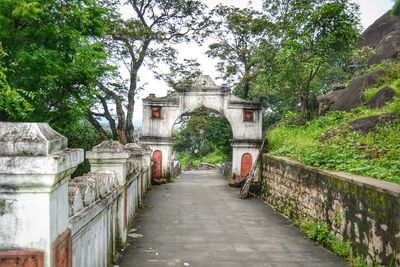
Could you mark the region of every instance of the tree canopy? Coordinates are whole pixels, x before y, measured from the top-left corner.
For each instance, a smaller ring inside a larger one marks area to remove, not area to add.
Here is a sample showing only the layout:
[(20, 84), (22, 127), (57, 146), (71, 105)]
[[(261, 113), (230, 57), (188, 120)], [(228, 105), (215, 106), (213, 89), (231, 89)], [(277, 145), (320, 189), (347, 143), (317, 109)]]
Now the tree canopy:
[(217, 65), (218, 72), (219, 71), (224, 82), (231, 86), (235, 86), (235, 94), (244, 98), (248, 98), (251, 88), (255, 86), (255, 76), (254, 69), (255, 63), (252, 58), (261, 43), (266, 42), (270, 39), (272, 30), (272, 24), (268, 22), (262, 14), (250, 8), (243, 9), (230, 6), (217, 5), (211, 12), (213, 20), (208, 32), (213, 41), (209, 46), (207, 53), (209, 57), (220, 59)]
[(46, 121), (57, 127), (62, 127), (74, 120), (86, 117), (86, 109), (93, 104), (95, 81), (109, 69), (106, 63), (107, 56), (99, 39), (105, 34), (107, 9), (101, 6), (95, 1), (87, 0), (65, 1), (39, 0), (3, 0), (0, 6), (0, 38), (5, 53), (2, 59), (2, 84), (8, 84), (2, 87), (2, 96), (7, 95), (7, 102), (18, 102), (20, 106), (31, 113), (28, 118), (23, 111), (20, 116), (15, 116), (6, 109), (8, 119), (21, 119), (33, 121)]
[[(145, 64), (157, 72), (156, 64), (162, 62), (173, 65), (176, 60), (176, 51), (171, 44), (187, 41), (207, 24), (208, 20), (204, 17), (205, 7), (200, 1), (194, 0), (187, 1), (183, 0), (129, 0), (126, 4), (134, 10), (126, 20), (119, 14), (109, 21), (109, 33), (108, 45), (115, 59), (125, 66), (129, 74), (128, 86), (117, 86), (113, 81), (105, 80), (100, 81), (99, 92), (99, 99), (103, 109), (104, 113), (94, 112), (90, 113), (92, 123), (99, 128), (96, 118), (103, 117), (107, 119), (122, 143), (133, 142), (134, 133), (133, 118), (135, 98), (140, 90), (139, 81), (139, 71)], [(118, 111), (118, 123), (110, 115), (108, 104), (114, 104), (121, 107)]]
[(347, 0), (333, 1), (309, 0), (280, 1), (264, 0), (264, 6), (265, 10), (271, 20), (273, 20), (278, 30), (277, 45), (273, 47), (268, 43), (260, 46), (255, 59), (258, 65), (257, 90), (257, 96), (270, 98), (270, 110), (285, 108), (289, 111), (299, 107), (306, 117), (313, 113), (315, 106), (315, 99), (330, 83), (337, 82), (328, 72), (334, 68), (343, 68), (351, 55), (359, 35), (358, 6)]
[(232, 157), (232, 149), (230, 144), (230, 140), (232, 137), (232, 131), (228, 121), (218, 113), (205, 107), (201, 107), (187, 114), (184, 114), (181, 118), (178, 132), (174, 134), (173, 150), (181, 155), (188, 154), (194, 158), (204, 157), (218, 150), (228, 159)]

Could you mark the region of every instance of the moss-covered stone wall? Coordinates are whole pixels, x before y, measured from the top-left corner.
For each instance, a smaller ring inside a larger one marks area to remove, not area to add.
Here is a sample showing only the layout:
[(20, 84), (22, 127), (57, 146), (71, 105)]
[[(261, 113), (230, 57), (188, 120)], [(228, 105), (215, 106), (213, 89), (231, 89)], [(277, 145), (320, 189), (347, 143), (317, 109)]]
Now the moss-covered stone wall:
[(327, 171), (303, 165), (288, 158), (266, 155), (263, 163), (263, 199), (278, 211), (292, 218), (309, 218), (326, 222), (337, 235), (345, 240), (351, 241), (353, 254), (366, 258), (368, 262), (382, 264), (386, 266), (400, 266), (400, 185), (377, 180), (372, 178), (359, 176), (347, 173)]

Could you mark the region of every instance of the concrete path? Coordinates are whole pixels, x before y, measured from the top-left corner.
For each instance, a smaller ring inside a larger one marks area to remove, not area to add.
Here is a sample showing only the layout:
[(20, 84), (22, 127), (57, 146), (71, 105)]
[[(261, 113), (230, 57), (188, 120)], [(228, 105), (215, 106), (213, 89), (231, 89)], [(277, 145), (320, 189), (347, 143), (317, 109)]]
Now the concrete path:
[(121, 259), (120, 267), (136, 266), (140, 267), (177, 266), (210, 267), (214, 266), (223, 267), (281, 266), (285, 267), (296, 266), (349, 266), (348, 264), (325, 249), (315, 245), (304, 237), (292, 223), (257, 199), (242, 200), (238, 198), (238, 190), (229, 188), (224, 177), (212, 171), (202, 171), (200, 172), (184, 172), (174, 183), (161, 186), (154, 186), (147, 196), (145, 202), (145, 206), (136, 219), (134, 227), (144, 237), (136, 238), (128, 238), (128, 246)]

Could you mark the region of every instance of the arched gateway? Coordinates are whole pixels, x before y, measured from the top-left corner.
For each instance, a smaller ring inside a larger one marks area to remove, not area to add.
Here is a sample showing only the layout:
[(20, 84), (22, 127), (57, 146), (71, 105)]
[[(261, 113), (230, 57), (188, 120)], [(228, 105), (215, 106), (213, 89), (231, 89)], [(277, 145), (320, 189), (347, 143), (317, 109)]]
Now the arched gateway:
[[(173, 126), (177, 118), (183, 114), (203, 106), (217, 111), (228, 120), (231, 126), (233, 134), (233, 138), (231, 142), (233, 150), (232, 167), (232, 174), (236, 176), (241, 175), (243, 154), (248, 159), (252, 160), (251, 165), (257, 157), (258, 151), (262, 140), (262, 121), (261, 106), (258, 101), (243, 100), (230, 94), (230, 88), (215, 85), (211, 78), (202, 74), (192, 86), (183, 86), (178, 88), (175, 92), (164, 97), (156, 97), (152, 93), (148, 97), (143, 99), (143, 125), (141, 143), (149, 146), (153, 153), (157, 153), (156, 157), (162, 158), (162, 175), (165, 176), (169, 174), (172, 152), (172, 134)], [(244, 164), (248, 164), (243, 168), (248, 168), (249, 164), (248, 160)]]

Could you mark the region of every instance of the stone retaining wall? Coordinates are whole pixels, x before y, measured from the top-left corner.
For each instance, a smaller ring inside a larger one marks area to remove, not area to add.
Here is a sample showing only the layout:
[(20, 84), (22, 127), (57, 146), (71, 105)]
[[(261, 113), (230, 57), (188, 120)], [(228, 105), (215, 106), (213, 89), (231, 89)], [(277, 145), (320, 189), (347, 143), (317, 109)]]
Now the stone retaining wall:
[(353, 254), (366, 258), (368, 262), (382, 264), (386, 266), (400, 266), (400, 185), (390, 183), (347, 173), (328, 171), (306, 166), (286, 158), (268, 155), (264, 156), (263, 178), (263, 197), (265, 201), (278, 211), (292, 218), (309, 218), (326, 222), (338, 237), (351, 241)]

